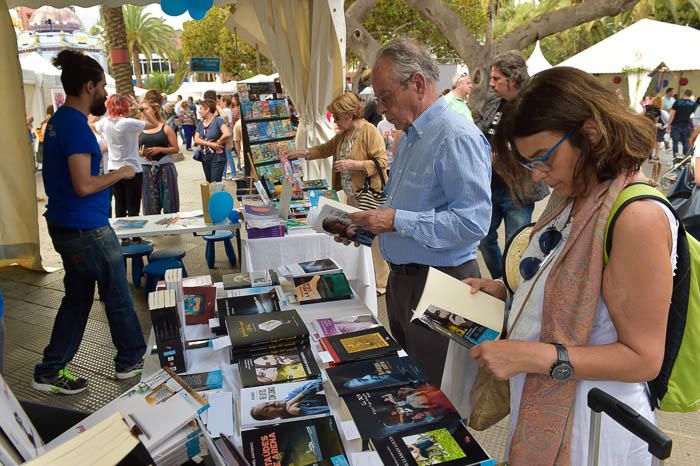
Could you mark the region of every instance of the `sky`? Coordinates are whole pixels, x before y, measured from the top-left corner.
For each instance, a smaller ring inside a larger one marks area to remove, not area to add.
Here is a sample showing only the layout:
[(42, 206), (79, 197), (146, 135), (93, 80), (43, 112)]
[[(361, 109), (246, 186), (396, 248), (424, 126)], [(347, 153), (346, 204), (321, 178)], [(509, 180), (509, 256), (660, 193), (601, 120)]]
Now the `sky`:
[[(183, 22), (191, 20), (191, 18), (188, 13), (175, 17), (167, 15), (162, 11), (159, 2), (145, 7), (145, 11), (154, 16), (164, 18), (165, 22), (177, 30), (181, 30)], [(87, 8), (75, 7), (76, 14), (83, 22), (87, 31), (99, 20), (99, 6)]]

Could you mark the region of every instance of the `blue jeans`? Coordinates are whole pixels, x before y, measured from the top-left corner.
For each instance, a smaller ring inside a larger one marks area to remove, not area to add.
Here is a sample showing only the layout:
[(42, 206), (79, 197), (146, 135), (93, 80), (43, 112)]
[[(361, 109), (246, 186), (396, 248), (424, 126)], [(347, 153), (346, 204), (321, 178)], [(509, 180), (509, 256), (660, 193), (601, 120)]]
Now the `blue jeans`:
[(192, 146), (193, 137), (194, 135), (195, 129), (194, 125), (182, 125), (182, 131), (183, 133), (182, 137), (185, 144), (187, 150), (191, 150)]
[(490, 228), (486, 236), (480, 243), (480, 248), (487, 267), (493, 279), (497, 279), (503, 277), (502, 262), (502, 253), (498, 243), (498, 229), (502, 221), (505, 221), (506, 237), (506, 241), (523, 226), (531, 223), (534, 207), (534, 203), (530, 202), (521, 206), (516, 203), (512, 197), (509, 190), (505, 187), (499, 187), (492, 190), (492, 212)]
[(689, 155), (689, 135), (690, 131), (687, 123), (676, 126), (671, 124), (671, 133), (673, 154), (679, 154), (678, 149), (679, 141), (683, 146), (683, 150), (682, 155)]
[(231, 176), (235, 176), (236, 170), (236, 166), (233, 159), (232, 150), (229, 148), (225, 148), (226, 159), (227, 161), (228, 166), (228, 170)]
[(223, 154), (217, 154), (213, 156), (204, 157), (202, 163), (206, 181), (209, 182), (218, 182), (222, 180), (226, 165), (226, 158), (221, 155)]
[(56, 316), (49, 344), (44, 351), (43, 361), (35, 367), (35, 376), (52, 377), (73, 359), (81, 343), (93, 302), (96, 282), (105, 305), (112, 341), (118, 352), (114, 359), (116, 371), (121, 371), (139, 362), (147, 349), (144, 338), (134, 307), (129, 286), (127, 282), (124, 262), (119, 241), (110, 226), (87, 230), (68, 230), (49, 225), (49, 232), (55, 249), (62, 256), (65, 272), (64, 282), (65, 294)]

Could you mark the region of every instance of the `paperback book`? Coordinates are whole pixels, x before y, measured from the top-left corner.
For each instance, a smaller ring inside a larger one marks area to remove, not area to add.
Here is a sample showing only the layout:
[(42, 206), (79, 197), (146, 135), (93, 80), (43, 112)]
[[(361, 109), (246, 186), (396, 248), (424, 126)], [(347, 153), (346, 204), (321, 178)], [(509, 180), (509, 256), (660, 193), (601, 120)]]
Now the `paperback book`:
[(312, 380), (262, 386), (258, 387), (242, 388), (240, 394), (240, 415), (241, 429), (245, 430), (266, 425), (288, 422), (300, 419), (306, 419), (329, 415), (330, 411), (321, 380)]
[(212, 286), (203, 286), (189, 287), (183, 286), (184, 299), (183, 300), (185, 315), (185, 321), (186, 325), (206, 324), (212, 318), (216, 317), (216, 287)]
[[(264, 287), (260, 288), (256, 288), (233, 290), (226, 290), (226, 297), (217, 299), (217, 307), (220, 323), (220, 333), (225, 327), (225, 320), (227, 316), (251, 316), (261, 314), (269, 314), (280, 310), (279, 292), (276, 287)], [(237, 295), (231, 297), (231, 292), (236, 292)], [(245, 294), (240, 292), (251, 292)]]
[(275, 271), (271, 270), (262, 270), (258, 271), (245, 272), (223, 275), (222, 279), (224, 287), (224, 289), (236, 289), (258, 287), (279, 285), (279, 280)]
[(303, 276), (314, 275), (329, 272), (341, 271), (341, 268), (330, 258), (302, 262), (294, 264), (283, 265), (278, 267), (278, 271), (281, 275), (294, 277)]
[(288, 343), (293, 344), (301, 343), (308, 340), (309, 333), (306, 326), (296, 310), (287, 310), (269, 314), (245, 315), (241, 316), (235, 315), (226, 317), (226, 325), (232, 345), (232, 351), (253, 348), (257, 346)]
[(328, 377), (336, 392), (340, 396), (352, 395), (358, 393), (411, 385), (416, 386), (428, 380), (426, 376), (414, 361), (409, 357), (392, 356), (384, 358), (348, 363), (326, 369)]
[(425, 426), (409, 429), (400, 433), (390, 435), (384, 438), (374, 438), (370, 440), (370, 445), (379, 455), (384, 465), (391, 466), (420, 466), (437, 465), (462, 466), (495, 466), (495, 460), (491, 459), (467, 429), (462, 421), (458, 419), (448, 419), (448, 420)]
[(344, 449), (338, 428), (332, 415), (320, 418), (275, 425), (242, 432), (243, 452), (252, 466), (320, 465), (349, 466), (350, 463)]
[(306, 349), (276, 354), (266, 354), (253, 358), (240, 359), (238, 367), (243, 387), (253, 387), (272, 384), (316, 379), (321, 377), (321, 372), (310, 349)]
[(482, 292), (470, 293), (469, 285), (434, 268), (429, 268), (425, 288), (411, 320), (420, 323), (465, 347), (470, 348), (482, 342), (500, 338), (504, 323), (505, 315), (505, 307), (502, 301)]
[(319, 212), (315, 218), (312, 227), (317, 232), (339, 237), (366, 246), (371, 246), (374, 240), (375, 235), (369, 231), (363, 229), (352, 223), (348, 215), (352, 213), (361, 212), (358, 208), (341, 203), (325, 197), (321, 197), (318, 201)]
[(347, 396), (342, 398), (363, 439), (378, 438), (384, 438), (412, 428), (427, 426), (443, 420), (459, 419), (458, 413), (445, 394), (437, 387), (425, 382), (416, 386), (397, 387), (384, 390), (362, 392)]
[(295, 288), (295, 295), (297, 302), (301, 305), (318, 303), (341, 300), (352, 299), (353, 295), (352, 289), (343, 272), (320, 274), (310, 276), (294, 277), (293, 281)]
[(326, 337), (364, 330), (381, 326), (371, 314), (365, 314), (348, 317), (333, 317), (317, 319), (313, 324), (316, 331), (312, 333), (312, 337), (317, 341), (322, 337)]
[(395, 355), (402, 348), (388, 333), (382, 326), (361, 331), (321, 338), (320, 343), (323, 348), (332, 356), (334, 364), (363, 360), (373, 359)]
[(223, 385), (223, 375), (221, 370), (216, 370), (207, 372), (188, 374), (180, 374), (181, 379), (195, 391), (201, 391), (221, 389)]

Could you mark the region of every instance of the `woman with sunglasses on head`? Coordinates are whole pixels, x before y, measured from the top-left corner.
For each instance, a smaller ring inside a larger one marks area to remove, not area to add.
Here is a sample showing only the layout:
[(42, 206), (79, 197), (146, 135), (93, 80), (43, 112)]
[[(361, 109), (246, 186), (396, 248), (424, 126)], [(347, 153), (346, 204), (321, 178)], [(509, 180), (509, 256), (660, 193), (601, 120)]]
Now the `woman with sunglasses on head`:
[(162, 213), (175, 213), (179, 211), (179, 191), (177, 181), (177, 172), (172, 155), (180, 152), (175, 131), (163, 121), (162, 110), (162, 97), (156, 93), (150, 91), (144, 97), (139, 110), (141, 115), (148, 123), (139, 136), (139, 144), (143, 174), (143, 191), (142, 202), (144, 215), (153, 215)]
[[(677, 221), (669, 209), (656, 200), (638, 200), (627, 205), (616, 220), (608, 264), (603, 263), (603, 234), (611, 207), (623, 188), (634, 182), (649, 182), (639, 169), (655, 145), (655, 127), (647, 118), (634, 113), (591, 75), (571, 68), (559, 67), (538, 74), (517, 94), (494, 137), (495, 168), (513, 190), (525, 186), (527, 180), (545, 181), (553, 191), (547, 207), (534, 228), (529, 245), (520, 262), (519, 283), (510, 308), (507, 339), (482, 343), (469, 351), (480, 367), (500, 379), (510, 379), (511, 433), (508, 452), (510, 465), (557, 464), (586, 465), (590, 417), (585, 398), (592, 387), (599, 387), (655, 422), (645, 383), (657, 377), (664, 355), (666, 330), (676, 259)], [(600, 455), (600, 464), (629, 465), (650, 464), (651, 458), (644, 443), (615, 422), (603, 421)], [(504, 282), (484, 279), (467, 279), (474, 293), (479, 289), (506, 301), (507, 294)]]

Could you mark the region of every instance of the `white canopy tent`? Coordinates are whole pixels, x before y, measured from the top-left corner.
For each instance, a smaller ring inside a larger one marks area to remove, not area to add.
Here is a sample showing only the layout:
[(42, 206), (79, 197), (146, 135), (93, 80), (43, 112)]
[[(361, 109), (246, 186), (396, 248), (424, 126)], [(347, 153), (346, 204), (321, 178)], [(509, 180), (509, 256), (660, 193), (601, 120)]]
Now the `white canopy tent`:
[(34, 118), (35, 128), (45, 118), (47, 106), (52, 102), (51, 97), (51, 89), (62, 89), (60, 78), (60, 70), (36, 52), (32, 52), (27, 55), (19, 57), (25, 89), (25, 111), (27, 115)]
[(546, 58), (541, 50), (540, 41), (538, 40), (535, 45), (535, 48), (526, 62), (528, 68), (528, 72), (530, 76), (532, 76), (540, 72), (551, 68), (552, 66)]
[(279, 73), (274, 73), (276, 74), (269, 75), (259, 74), (247, 79), (239, 81), (239, 83), (251, 83), (270, 82), (274, 81), (274, 80), (279, 78)]
[[(228, 26), (262, 53), (271, 58), (279, 72), (280, 78), (301, 116), (296, 138), (297, 148), (312, 147), (328, 140), (334, 135), (333, 129), (325, 117), (327, 105), (344, 91), (345, 77), (344, 73), (345, 57), (345, 20), (342, 0), (239, 0), (234, 15), (230, 18)], [(307, 179), (332, 178), (331, 161), (327, 160), (306, 162), (304, 170)]]
[(195, 100), (201, 99), (204, 93), (208, 90), (213, 90), (218, 94), (231, 94), (235, 93), (237, 84), (236, 81), (230, 81), (225, 83), (209, 82), (183, 82), (179, 88), (174, 92), (168, 95), (168, 101), (175, 101), (178, 95), (180, 95), (185, 99), (191, 96)]
[(600, 74), (609, 73), (626, 73), (628, 78), (629, 96), (631, 104), (639, 110), (639, 103), (652, 79), (648, 74), (663, 62), (671, 71), (700, 70), (700, 55), (689, 51), (693, 44), (700, 44), (700, 31), (690, 27), (678, 25), (647, 19), (643, 19), (559, 64), (558, 66), (571, 66), (590, 73)]

